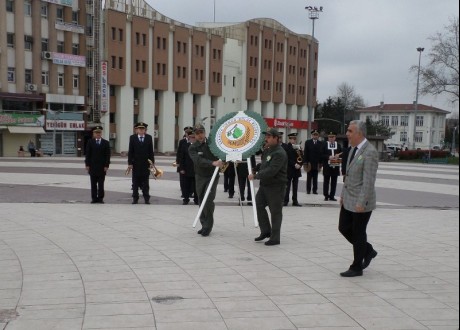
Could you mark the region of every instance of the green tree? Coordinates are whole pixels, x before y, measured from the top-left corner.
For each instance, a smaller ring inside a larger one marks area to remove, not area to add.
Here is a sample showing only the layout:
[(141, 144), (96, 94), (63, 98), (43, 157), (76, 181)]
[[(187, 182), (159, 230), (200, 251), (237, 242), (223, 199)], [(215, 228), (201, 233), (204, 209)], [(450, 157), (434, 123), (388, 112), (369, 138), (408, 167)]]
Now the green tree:
[(370, 136), (382, 136), (386, 138), (387, 139), (391, 137), (392, 135), (390, 127), (385, 125), (380, 121), (374, 121), (370, 119), (367, 119), (366, 123), (367, 129), (367, 135)]

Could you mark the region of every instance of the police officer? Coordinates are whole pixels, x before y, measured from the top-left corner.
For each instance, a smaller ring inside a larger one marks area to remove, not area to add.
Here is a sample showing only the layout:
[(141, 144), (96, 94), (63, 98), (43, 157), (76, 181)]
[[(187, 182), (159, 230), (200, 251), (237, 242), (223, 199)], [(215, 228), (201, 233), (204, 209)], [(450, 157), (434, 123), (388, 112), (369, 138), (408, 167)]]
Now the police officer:
[(319, 133), (316, 129), (312, 133), (312, 139), (306, 141), (304, 151), (304, 161), (305, 169), (307, 173), (307, 194), (310, 194), (313, 189), (313, 194), (318, 194), (318, 175), (320, 170), (321, 162), (321, 144), (322, 144), (319, 140)]
[(179, 142), (177, 150), (176, 157), (177, 173), (178, 171), (180, 178), (180, 182), (181, 196), (182, 198), (191, 197), (189, 196), (185, 196), (184, 193), (186, 181), (186, 176), (180, 173), (182, 172), (180, 168), (180, 161), (188, 151), (189, 145), (189, 137), (188, 137), (191, 132), (193, 132), (193, 127), (188, 126), (184, 128), (184, 136)]
[[(266, 137), (266, 148), (263, 154), (260, 170), (256, 175), (249, 175), (249, 180), (260, 179), (260, 187), (256, 197), (257, 211), (261, 233), (259, 237), (255, 238), (255, 241), (261, 241), (266, 238), (270, 238), (264, 245), (271, 246), (280, 244), (280, 233), (283, 215), (282, 211), (287, 181), (287, 171), (288, 161), (286, 153), (280, 144), (280, 135), (278, 131), (273, 128), (264, 133)], [(271, 226), (267, 210), (267, 205), (272, 217)]]
[(328, 137), (328, 141), (322, 144), (321, 158), (323, 163), (323, 174), (324, 178), (323, 189), (323, 193), (326, 201), (336, 201), (335, 196), (338, 178), (340, 175), (340, 163), (333, 163), (340, 159), (342, 154), (343, 150), (341, 145), (337, 143), (336, 138), (336, 132), (329, 132)]
[(198, 197), (196, 192), (195, 175), (194, 165), (193, 161), (190, 156), (189, 148), (195, 141), (195, 134), (193, 131), (188, 133), (188, 141), (184, 152), (182, 152), (179, 161), (180, 174), (184, 177), (183, 190), (183, 205), (188, 205), (190, 201), (190, 196), (191, 198), (193, 194), (195, 205), (198, 205)]
[(153, 143), (152, 135), (146, 134), (147, 124), (140, 122), (135, 125), (135, 127), (137, 134), (132, 135), (130, 138), (128, 156), (128, 167), (132, 170), (133, 186), (133, 200), (132, 204), (138, 204), (139, 196), (139, 188), (141, 188), (145, 202), (145, 204), (150, 204), (149, 184), (150, 168), (149, 159), (153, 164), (155, 163)]
[(297, 139), (298, 133), (292, 133), (288, 135), (289, 141), (285, 148), (288, 158), (287, 183), (287, 187), (285, 196), (284, 201), (284, 206), (288, 206), (291, 188), (292, 184), (292, 194), (293, 206), (300, 207), (302, 206), (298, 202), (298, 187), (299, 179), (302, 175), (301, 170), (303, 162), (301, 157), (301, 161), (298, 160), (299, 156), (298, 150), (300, 151), (297, 145)]
[(96, 126), (93, 130), (93, 138), (87, 143), (86, 150), (85, 161), (86, 169), (90, 176), (91, 184), (91, 188), (92, 204), (98, 204), (96, 203), (104, 204), (105, 191), (104, 187), (105, 179), (110, 164), (111, 154), (109, 141), (102, 138), (102, 133), (103, 129), (102, 126)]
[[(189, 151), (190, 156), (194, 163), (196, 186), (200, 205), (202, 204), (207, 190), (216, 167), (222, 167), (223, 162), (221, 161), (211, 153), (209, 146), (210, 142), (206, 137), (206, 131), (203, 125), (199, 124), (194, 127), (196, 142), (190, 146)], [(209, 236), (213, 228), (214, 220), (214, 212), (215, 206), (214, 201), (219, 180), (219, 176), (217, 176), (212, 187), (200, 218), (202, 229), (197, 232), (204, 237)]]

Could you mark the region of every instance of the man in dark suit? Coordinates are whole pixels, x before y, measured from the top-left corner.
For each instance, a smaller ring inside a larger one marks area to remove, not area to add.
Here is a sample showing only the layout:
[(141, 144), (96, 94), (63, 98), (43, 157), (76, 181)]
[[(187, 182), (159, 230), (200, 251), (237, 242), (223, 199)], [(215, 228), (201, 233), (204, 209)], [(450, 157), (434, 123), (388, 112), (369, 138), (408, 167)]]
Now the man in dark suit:
[(307, 173), (307, 194), (310, 194), (313, 189), (313, 194), (318, 194), (318, 175), (322, 165), (320, 157), (321, 157), (321, 146), (322, 144), (319, 140), (319, 133), (316, 129), (312, 133), (312, 139), (306, 141), (304, 151), (304, 162), (305, 170)]
[(185, 176), (181, 174), (180, 163), (180, 161), (188, 151), (189, 145), (189, 139), (188, 137), (191, 132), (193, 132), (193, 127), (185, 127), (184, 130), (184, 134), (183, 138), (179, 142), (176, 155), (176, 159), (177, 171), (179, 173), (180, 179), (180, 187), (182, 196), (181, 197), (183, 198), (188, 197), (184, 195), (185, 186), (186, 182), (186, 178)]
[(379, 156), (377, 151), (366, 138), (366, 123), (362, 121), (352, 121), (349, 126), (347, 131), (347, 135), (352, 150), (347, 161), (347, 170), (346, 177), (341, 197), (341, 209), (339, 221), (339, 231), (353, 246), (354, 261), (348, 270), (340, 274), (343, 277), (363, 276), (363, 269), (367, 268), (373, 259), (377, 256), (377, 252), (367, 240), (367, 226), (373, 211), (376, 207), (376, 193), (375, 184), (377, 173)]
[(105, 179), (110, 163), (111, 154), (109, 141), (102, 139), (102, 133), (103, 129), (102, 126), (96, 126), (93, 130), (93, 138), (88, 141), (86, 148), (85, 163), (86, 169), (90, 176), (91, 184), (92, 205), (97, 203), (104, 204), (105, 191), (104, 187)]
[(193, 160), (191, 158), (188, 150), (190, 146), (196, 142), (195, 133), (192, 131), (187, 133), (188, 135), (188, 140), (185, 152), (182, 152), (179, 160), (180, 174), (184, 177), (183, 190), (183, 205), (188, 205), (190, 201), (190, 198), (193, 194), (195, 206), (199, 204), (198, 197), (196, 190), (195, 173)]
[(133, 200), (132, 204), (138, 204), (139, 196), (139, 188), (141, 188), (145, 202), (145, 204), (150, 204), (149, 183), (150, 169), (151, 165), (148, 160), (153, 164), (155, 163), (153, 141), (152, 135), (146, 134), (146, 131), (148, 125), (142, 122), (135, 125), (136, 133), (130, 137), (128, 156), (128, 167), (132, 170), (133, 186)]
[(298, 201), (298, 188), (299, 178), (302, 177), (301, 170), (303, 162), (302, 156), (299, 161), (299, 156), (300, 148), (297, 144), (297, 139), (298, 133), (293, 133), (288, 135), (289, 143), (284, 145), (284, 148), (288, 157), (288, 161), (287, 178), (288, 179), (286, 192), (284, 200), (284, 206), (288, 206), (290, 196), (291, 186), (292, 184), (292, 194), (293, 206), (301, 207)]
[[(243, 202), (247, 201), (247, 205), (252, 205), (252, 192), (250, 186), (250, 182), (248, 178), (249, 174), (249, 170), (247, 165), (247, 161), (251, 161), (251, 167), (254, 174), (256, 171), (256, 157), (251, 155), (251, 158), (242, 163), (238, 163), (237, 165), (238, 183), (241, 199), (242, 203)], [(247, 195), (245, 195), (246, 187), (247, 189)]]
[(326, 201), (336, 201), (335, 196), (338, 178), (340, 175), (341, 160), (341, 156), (343, 152), (341, 145), (337, 143), (336, 138), (336, 133), (330, 132), (328, 135), (328, 141), (322, 144), (321, 158), (323, 163), (323, 174), (324, 178), (323, 189), (323, 193)]

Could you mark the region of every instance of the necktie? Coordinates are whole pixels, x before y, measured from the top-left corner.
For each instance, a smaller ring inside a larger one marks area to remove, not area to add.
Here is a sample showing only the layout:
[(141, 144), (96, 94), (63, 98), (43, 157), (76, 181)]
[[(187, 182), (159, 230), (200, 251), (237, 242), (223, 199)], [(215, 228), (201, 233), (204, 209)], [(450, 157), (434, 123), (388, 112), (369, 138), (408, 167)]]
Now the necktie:
[(140, 142), (143, 143), (144, 141), (144, 137), (140, 137)]
[(356, 146), (353, 150), (350, 160), (349, 164), (350, 163), (353, 161), (353, 160), (355, 156), (358, 149)]
[(100, 145), (100, 140), (98, 139), (97, 141), (97, 145)]
[(315, 139), (314, 141), (314, 145), (316, 145), (317, 141)]

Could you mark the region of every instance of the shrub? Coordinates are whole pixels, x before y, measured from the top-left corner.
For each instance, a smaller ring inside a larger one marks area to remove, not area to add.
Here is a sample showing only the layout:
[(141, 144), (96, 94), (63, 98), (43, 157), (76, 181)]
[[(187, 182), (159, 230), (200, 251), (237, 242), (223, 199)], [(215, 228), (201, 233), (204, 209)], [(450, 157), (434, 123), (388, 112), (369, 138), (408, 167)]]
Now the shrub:
[[(400, 151), (398, 154), (399, 159), (402, 160), (409, 160), (422, 159), (426, 157), (427, 156), (424, 156), (429, 154), (429, 150), (409, 150), (405, 151)], [(448, 151), (432, 150), (431, 151), (431, 158), (444, 158), (448, 157), (450, 153)]]

